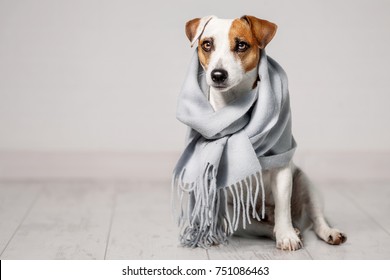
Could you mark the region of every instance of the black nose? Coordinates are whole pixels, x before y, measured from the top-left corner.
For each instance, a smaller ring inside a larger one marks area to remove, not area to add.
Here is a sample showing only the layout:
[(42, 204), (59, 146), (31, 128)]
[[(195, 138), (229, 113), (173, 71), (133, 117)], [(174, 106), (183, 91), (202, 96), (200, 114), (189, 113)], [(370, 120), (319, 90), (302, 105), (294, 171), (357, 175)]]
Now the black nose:
[(212, 81), (216, 82), (217, 83), (221, 83), (225, 81), (228, 77), (228, 72), (226, 70), (222, 69), (214, 69), (211, 73), (211, 77)]

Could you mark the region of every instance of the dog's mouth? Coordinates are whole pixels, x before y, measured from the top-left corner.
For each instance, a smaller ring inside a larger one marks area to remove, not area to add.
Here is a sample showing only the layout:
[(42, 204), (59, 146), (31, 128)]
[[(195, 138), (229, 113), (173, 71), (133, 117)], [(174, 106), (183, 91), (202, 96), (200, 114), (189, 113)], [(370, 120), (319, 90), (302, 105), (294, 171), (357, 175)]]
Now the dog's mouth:
[(216, 90), (221, 92), (225, 92), (229, 90), (235, 86), (234, 84), (229, 84), (231, 83), (227, 84), (228, 83), (218, 84), (213, 83), (209, 85), (211, 86), (210, 87), (214, 88)]
[(227, 89), (229, 87), (226, 85), (213, 85), (211, 86), (219, 90)]

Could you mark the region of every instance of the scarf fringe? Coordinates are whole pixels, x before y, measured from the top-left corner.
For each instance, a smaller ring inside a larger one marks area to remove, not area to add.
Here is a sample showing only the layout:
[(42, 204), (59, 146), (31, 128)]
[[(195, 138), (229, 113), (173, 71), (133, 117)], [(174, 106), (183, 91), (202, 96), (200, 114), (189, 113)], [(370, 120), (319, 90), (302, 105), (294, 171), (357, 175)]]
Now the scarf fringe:
[[(251, 218), (261, 221), (265, 215), (265, 193), (262, 175), (261, 171), (255, 173), (232, 185), (225, 187), (217, 187), (216, 181), (217, 171), (215, 167), (208, 163), (200, 179), (196, 182), (188, 183), (184, 183), (183, 179), (185, 172), (185, 168), (178, 174), (174, 174), (172, 182), (172, 206), (174, 214), (177, 218), (177, 222), (182, 231), (179, 239), (182, 245), (188, 247), (200, 247), (207, 248), (213, 245), (226, 244), (229, 236), (231, 235), (238, 229), (240, 221), (242, 221), (242, 226), (245, 230), (247, 224), (251, 224)], [(256, 212), (256, 205), (260, 190), (262, 199), (261, 216)], [(228, 210), (228, 198), (229, 194), (232, 198), (232, 216)]]

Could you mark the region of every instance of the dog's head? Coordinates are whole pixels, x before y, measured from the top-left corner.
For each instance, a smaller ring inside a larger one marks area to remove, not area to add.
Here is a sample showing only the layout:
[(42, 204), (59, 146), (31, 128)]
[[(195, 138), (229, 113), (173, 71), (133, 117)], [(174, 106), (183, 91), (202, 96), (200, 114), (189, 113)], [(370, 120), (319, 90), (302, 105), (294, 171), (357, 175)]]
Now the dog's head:
[(214, 16), (208, 16), (206, 17), (193, 19), (187, 22), (185, 28), (186, 34), (192, 46), (198, 41), (198, 54), (200, 62), (206, 73), (206, 80), (208, 85), (219, 91), (224, 92), (236, 86), (242, 82), (246, 74), (256, 69), (260, 58), (260, 52), (272, 39), (276, 32), (277, 26), (271, 22), (251, 16), (244, 16), (238, 19), (220, 19)]

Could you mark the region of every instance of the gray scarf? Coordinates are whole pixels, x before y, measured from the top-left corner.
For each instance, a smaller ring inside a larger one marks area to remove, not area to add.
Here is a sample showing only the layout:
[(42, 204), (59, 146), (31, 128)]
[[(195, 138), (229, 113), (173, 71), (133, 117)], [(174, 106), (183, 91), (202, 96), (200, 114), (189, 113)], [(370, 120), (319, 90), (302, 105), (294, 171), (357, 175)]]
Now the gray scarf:
[[(205, 76), (195, 51), (178, 101), (177, 118), (189, 127), (185, 149), (174, 170), (172, 183), (174, 209), (178, 215), (178, 222), (182, 229), (179, 239), (183, 245), (193, 247), (205, 247), (226, 242), (227, 238), (237, 229), (241, 219), (244, 227), (251, 222), (251, 217), (258, 220), (264, 218), (265, 207), (264, 203), (264, 189), (261, 171), (272, 168), (287, 166), (293, 156), (296, 146), (291, 130), (291, 117), (289, 101), (287, 76), (281, 66), (262, 50), (259, 68), (260, 81), (256, 88), (231, 103), (227, 106), (215, 112), (207, 99), (207, 94), (202, 88)], [(257, 198), (261, 194), (262, 200), (261, 218), (256, 209)], [(232, 198), (233, 213), (227, 212), (227, 200), (229, 194)], [(179, 199), (179, 210), (175, 203)]]

